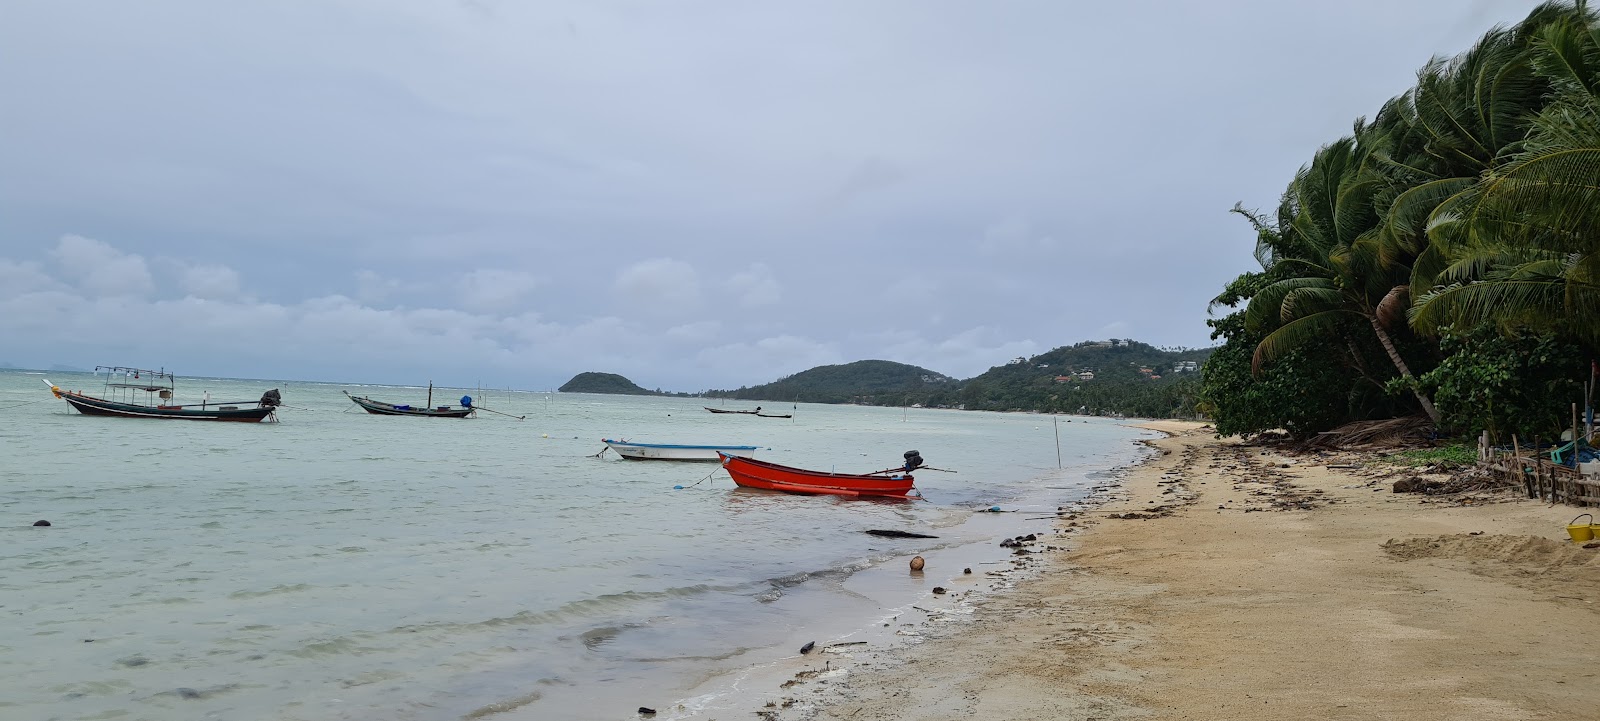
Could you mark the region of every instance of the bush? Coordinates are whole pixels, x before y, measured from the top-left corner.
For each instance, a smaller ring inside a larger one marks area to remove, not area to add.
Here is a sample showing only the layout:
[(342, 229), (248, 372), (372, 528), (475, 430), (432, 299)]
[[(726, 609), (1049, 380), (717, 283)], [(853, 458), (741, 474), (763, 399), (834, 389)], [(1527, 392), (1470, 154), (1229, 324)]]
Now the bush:
[(1498, 443), (1508, 442), (1512, 433), (1529, 440), (1535, 437), (1552, 439), (1571, 426), (1570, 404), (1584, 400), (1582, 380), (1591, 371), (1578, 344), (1560, 339), (1556, 334), (1519, 331), (1504, 333), (1487, 324), (1465, 331), (1447, 328), (1440, 339), (1445, 358), (1437, 368), (1418, 378), (1425, 389), (1431, 392), (1445, 424), (1443, 431), (1458, 435), (1472, 435), (1487, 429)]

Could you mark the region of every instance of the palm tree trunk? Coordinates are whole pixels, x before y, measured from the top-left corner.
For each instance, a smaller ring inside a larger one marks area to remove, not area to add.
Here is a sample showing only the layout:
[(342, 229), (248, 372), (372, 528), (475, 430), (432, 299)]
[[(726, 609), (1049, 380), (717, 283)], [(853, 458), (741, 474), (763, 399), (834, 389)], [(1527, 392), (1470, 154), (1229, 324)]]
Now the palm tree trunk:
[(1441, 424), (1441, 418), (1430, 398), (1417, 385), (1414, 378), (1405, 362), (1393, 344), (1389, 336), (1375, 317), (1371, 317), (1369, 320), (1381, 344), (1402, 376), (1406, 379), (1417, 399), (1425, 412), (1437, 427)]

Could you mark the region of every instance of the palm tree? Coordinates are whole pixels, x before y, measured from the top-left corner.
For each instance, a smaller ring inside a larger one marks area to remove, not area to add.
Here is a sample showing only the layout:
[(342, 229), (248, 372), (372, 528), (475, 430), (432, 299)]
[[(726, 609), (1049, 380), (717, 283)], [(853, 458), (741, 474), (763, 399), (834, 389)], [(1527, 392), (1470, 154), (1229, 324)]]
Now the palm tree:
[(1430, 215), (1426, 230), (1434, 250), (1425, 263), (1418, 263), (1415, 285), (1427, 287), (1410, 313), (1414, 327), (1429, 332), (1451, 323), (1472, 324), (1489, 320), (1504, 326), (1566, 326), (1592, 345), (1600, 341), (1600, 181), (1600, 60), (1600, 19), (1582, 10), (1541, 28), (1534, 46), (1533, 65), (1552, 87), (1552, 100), (1531, 118), (1530, 131), (1506, 162), (1440, 204)]
[(1276, 279), (1252, 297), (1245, 311), (1246, 327), (1253, 331), (1271, 329), (1255, 348), (1254, 368), (1291, 349), (1342, 332), (1353, 318), (1369, 327), (1427, 415), (1437, 424), (1441, 419), (1430, 398), (1422, 391), (1394, 342), (1391, 331), (1407, 305), (1410, 269), (1383, 240), (1375, 200), (1392, 187), (1388, 179), (1370, 166), (1372, 151), (1361, 140), (1380, 142), (1383, 135), (1359, 120), (1354, 134), (1321, 149), (1310, 164), (1299, 172), (1281, 201), (1276, 228), (1236, 205), (1235, 210), (1252, 222), (1258, 233), (1257, 257)]

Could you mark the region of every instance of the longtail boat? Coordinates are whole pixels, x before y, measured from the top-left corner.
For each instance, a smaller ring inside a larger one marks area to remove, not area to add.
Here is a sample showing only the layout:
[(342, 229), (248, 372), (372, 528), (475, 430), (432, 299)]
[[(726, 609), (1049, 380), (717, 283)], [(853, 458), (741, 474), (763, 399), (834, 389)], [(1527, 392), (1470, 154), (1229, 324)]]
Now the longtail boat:
[(846, 474), (822, 472), (796, 468), (719, 452), (722, 465), (738, 486), (804, 494), (836, 495), (847, 497), (881, 497), (904, 498), (914, 490), (914, 479), (908, 470), (921, 466), (921, 459), (918, 455), (913, 463), (909, 455), (905, 467), (869, 474)]
[(715, 414), (734, 414), (759, 415), (761, 409), (759, 406), (754, 410), (732, 410), (708, 407), (702, 407), (706, 410)]
[[(175, 392), (175, 378), (170, 372), (115, 366), (96, 366), (95, 374), (106, 371), (107, 376), (102, 397), (91, 396), (80, 391), (62, 389), (46, 379), (45, 383), (56, 397), (64, 400), (81, 413), (88, 415), (139, 418), (247, 422), (276, 421), (275, 409), (281, 404), (281, 393), (276, 389), (266, 391), (258, 401), (218, 402), (206, 399), (199, 403), (178, 405), (173, 403)], [(136, 395), (141, 392), (146, 396), (141, 400)]]
[(735, 456), (752, 457), (760, 446), (728, 445), (664, 444), (645, 443), (602, 439), (608, 449), (615, 451), (624, 459), (639, 460), (719, 461), (721, 452)]
[(448, 405), (432, 407), (433, 384), (429, 382), (427, 403), (421, 407), (416, 407), (406, 404), (396, 404), (375, 400), (361, 396), (354, 396), (347, 391), (343, 391), (348, 398), (370, 414), (394, 416), (407, 416), (441, 418), (464, 418), (472, 416), (477, 409), (473, 404), (471, 395), (462, 396), (460, 407)]

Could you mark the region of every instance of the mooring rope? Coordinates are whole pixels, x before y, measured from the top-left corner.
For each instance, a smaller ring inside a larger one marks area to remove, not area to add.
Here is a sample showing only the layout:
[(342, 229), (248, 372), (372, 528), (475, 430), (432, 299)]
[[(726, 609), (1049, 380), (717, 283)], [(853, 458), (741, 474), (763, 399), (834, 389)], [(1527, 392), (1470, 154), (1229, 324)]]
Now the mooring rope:
[(718, 469), (714, 470), (704, 478), (701, 479), (693, 484), (686, 486), (679, 485), (674, 487), (674, 490), (682, 490), (692, 488), (712, 478), (716, 474), (717, 470), (721, 470), (720, 467)]

